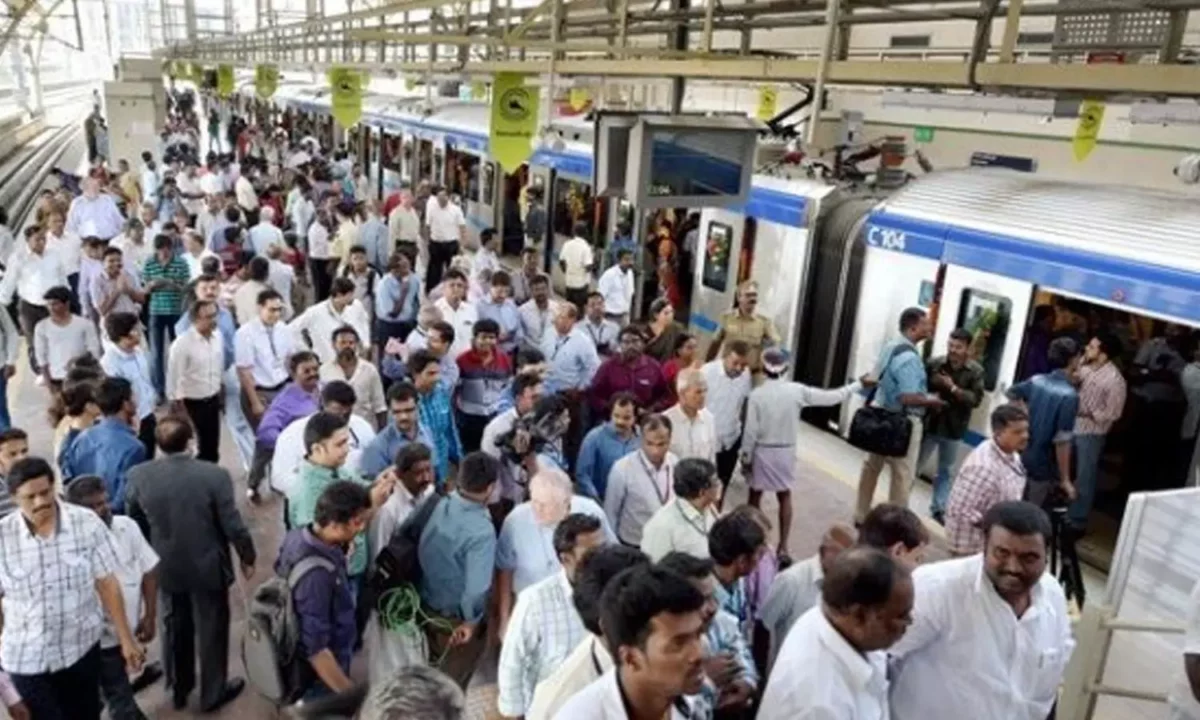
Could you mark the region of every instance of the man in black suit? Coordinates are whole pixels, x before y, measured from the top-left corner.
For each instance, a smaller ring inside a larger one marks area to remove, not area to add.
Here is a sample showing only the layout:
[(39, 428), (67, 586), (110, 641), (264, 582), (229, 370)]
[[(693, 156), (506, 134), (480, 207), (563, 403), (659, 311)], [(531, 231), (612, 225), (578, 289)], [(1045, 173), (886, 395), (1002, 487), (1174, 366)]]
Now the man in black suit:
[(135, 466), (128, 472), (127, 511), (149, 535), (151, 545), (160, 557), (159, 572), (163, 624), (164, 666), (176, 709), (183, 709), (195, 684), (195, 654), (198, 645), (200, 660), (201, 709), (207, 713), (233, 700), (245, 688), (242, 678), (227, 681), (230, 615), (228, 588), (234, 581), (230, 545), (236, 549), (245, 578), (251, 577), (256, 556), (252, 538), (235, 505), (230, 474), (218, 465), (195, 459), (189, 451), (194, 431), (186, 418), (171, 416), (159, 421), (155, 437), (163, 455), (158, 459)]

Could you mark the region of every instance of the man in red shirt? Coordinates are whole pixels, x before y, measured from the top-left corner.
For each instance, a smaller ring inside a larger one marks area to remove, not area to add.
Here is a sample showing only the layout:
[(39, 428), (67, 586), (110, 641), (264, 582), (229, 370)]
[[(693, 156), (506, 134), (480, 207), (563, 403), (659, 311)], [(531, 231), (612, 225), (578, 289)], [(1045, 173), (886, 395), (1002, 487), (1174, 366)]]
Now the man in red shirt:
[(660, 366), (654, 359), (644, 354), (645, 338), (640, 330), (632, 326), (627, 326), (621, 330), (618, 336), (618, 354), (603, 361), (594, 378), (590, 392), (590, 403), (595, 419), (609, 416), (608, 400), (623, 391), (633, 394), (639, 406), (649, 412), (661, 411), (670, 401), (670, 394)]
[(472, 347), (458, 356), (457, 363), (460, 373), (456, 405), (459, 412), (459, 429), (464, 454), (480, 449), (483, 432), (489, 421), (498, 413), (503, 395), (514, 373), (510, 358), (497, 347), (500, 330), (498, 323), (494, 320), (485, 318), (476, 322), (473, 327)]

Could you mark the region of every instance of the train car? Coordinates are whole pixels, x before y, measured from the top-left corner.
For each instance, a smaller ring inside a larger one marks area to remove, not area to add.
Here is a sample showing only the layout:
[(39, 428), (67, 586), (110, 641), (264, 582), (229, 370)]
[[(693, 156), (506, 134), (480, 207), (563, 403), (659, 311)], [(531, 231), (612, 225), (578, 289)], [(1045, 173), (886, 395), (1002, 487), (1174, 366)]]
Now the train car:
[[(974, 412), (959, 455), (988, 437), (990, 411), (1006, 401), (1005, 391), (1030, 373), (1030, 341), (1037, 334), (1073, 337), (1085, 344), (1100, 330), (1119, 338), (1125, 350), (1116, 361), (1127, 381), (1127, 398), (1123, 417), (1109, 435), (1094, 505), (1092, 528), (1109, 547), (1129, 492), (1196, 485), (1198, 476), (1195, 432), (1182, 425), (1188, 406), (1183, 369), (1200, 362), (1200, 245), (1194, 240), (1200, 214), (1192, 198), (1148, 190), (1057, 182), (1005, 170), (972, 169), (940, 172), (914, 182), (867, 211), (857, 207), (857, 218), (841, 224), (844, 234), (822, 238), (832, 260), (822, 272), (839, 281), (837, 291), (809, 304), (826, 345), (815, 344), (806, 380), (832, 385), (872, 372), (883, 344), (896, 336), (899, 313), (908, 306), (926, 307), (935, 322), (935, 333), (924, 349), (926, 356), (943, 354), (951, 331), (962, 327), (972, 334), (971, 355), (984, 367), (986, 398)], [(846, 404), (832, 421), (844, 432), (861, 399)]]

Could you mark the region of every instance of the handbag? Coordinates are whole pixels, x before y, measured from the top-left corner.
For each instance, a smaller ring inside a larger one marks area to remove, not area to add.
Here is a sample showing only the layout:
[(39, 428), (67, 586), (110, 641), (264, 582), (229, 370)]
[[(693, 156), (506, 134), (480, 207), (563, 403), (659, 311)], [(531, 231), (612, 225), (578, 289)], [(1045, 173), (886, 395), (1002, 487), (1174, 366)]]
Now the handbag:
[[(903, 457), (907, 455), (912, 433), (912, 422), (904, 408), (898, 411), (871, 405), (879, 385), (877, 385), (869, 391), (864, 406), (857, 410), (852, 419), (848, 439), (851, 445), (868, 452), (886, 457)], [(909, 344), (901, 343), (894, 348), (880, 375), (881, 382), (896, 357), (905, 352), (917, 352)]]

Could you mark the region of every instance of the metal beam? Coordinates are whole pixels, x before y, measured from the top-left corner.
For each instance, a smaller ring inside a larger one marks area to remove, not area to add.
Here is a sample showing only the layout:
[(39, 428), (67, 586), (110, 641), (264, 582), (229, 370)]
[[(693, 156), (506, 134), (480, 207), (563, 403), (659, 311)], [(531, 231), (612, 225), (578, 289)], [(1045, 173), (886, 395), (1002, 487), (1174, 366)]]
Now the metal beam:
[(1014, 50), (1019, 34), (1020, 17), (1025, 0), (1010, 0), (1006, 13), (1006, 19), (1000, 49), (1000, 62), (1011, 64), (1014, 60)]
[(815, 146), (820, 119), (820, 115), (823, 108), (825, 90), (829, 75), (831, 60), (837, 35), (840, 6), (840, 0), (826, 0), (826, 24), (821, 55), (819, 59), (815, 81), (812, 107), (808, 117), (805, 138), (806, 144), (810, 147)]
[(518, 38), (523, 36), (524, 34), (552, 4), (556, 0), (542, 0), (539, 4), (526, 12), (517, 26), (506, 32), (505, 36), (509, 38)]
[(715, 58), (721, 55), (703, 52), (644, 46), (613, 47), (608, 44), (546, 41), (542, 39), (498, 37), (483, 35), (466, 35), (392, 32), (373, 29), (350, 30), (349, 37), (356, 40), (371, 42), (384, 42), (404, 44), (420, 44), (427, 43), (456, 46), (473, 45), (521, 47), (557, 53), (586, 53), (685, 59), (692, 58)]

